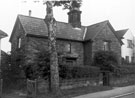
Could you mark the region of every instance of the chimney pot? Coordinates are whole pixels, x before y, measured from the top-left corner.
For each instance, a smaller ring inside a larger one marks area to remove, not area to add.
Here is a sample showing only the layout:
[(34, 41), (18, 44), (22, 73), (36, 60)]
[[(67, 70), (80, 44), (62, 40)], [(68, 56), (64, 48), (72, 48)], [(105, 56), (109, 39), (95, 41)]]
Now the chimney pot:
[(32, 11), (30, 9), (29, 12), (29, 16), (31, 16)]

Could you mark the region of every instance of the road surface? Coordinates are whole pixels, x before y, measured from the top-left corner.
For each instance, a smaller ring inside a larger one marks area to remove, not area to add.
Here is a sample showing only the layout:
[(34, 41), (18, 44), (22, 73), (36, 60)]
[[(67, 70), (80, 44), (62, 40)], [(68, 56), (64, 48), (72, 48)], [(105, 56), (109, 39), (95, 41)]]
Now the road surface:
[(112, 98), (135, 98), (135, 92), (130, 92), (132, 93), (128, 93), (115, 96), (113, 97), (109, 97)]
[(134, 86), (120, 87), (115, 88), (111, 90), (99, 92), (88, 94), (74, 97), (72, 98), (135, 98), (135, 84)]
[(120, 97), (118, 98), (135, 98), (135, 96), (133, 94), (131, 95)]

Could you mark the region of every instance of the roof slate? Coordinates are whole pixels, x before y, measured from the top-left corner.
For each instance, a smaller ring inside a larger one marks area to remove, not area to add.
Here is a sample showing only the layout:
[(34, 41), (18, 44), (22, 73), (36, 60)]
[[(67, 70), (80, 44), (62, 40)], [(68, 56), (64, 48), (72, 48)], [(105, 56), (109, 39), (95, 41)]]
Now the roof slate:
[(0, 30), (0, 38), (3, 38), (8, 36), (4, 31)]
[(85, 40), (93, 39), (102, 29), (104, 26), (105, 28), (105, 24), (106, 25), (108, 21), (105, 21), (91, 25), (87, 27), (87, 32), (85, 38)]
[[(71, 24), (62, 22), (58, 22), (57, 20), (57, 24), (56, 37), (58, 38), (70, 40), (83, 41), (89, 40), (93, 40), (98, 33), (108, 24), (109, 26), (113, 31), (113, 32), (120, 42), (121, 42), (120, 38), (113, 28), (108, 20), (106, 21), (105, 21), (98, 23), (88, 26), (81, 26), (80, 30), (79, 28), (73, 28)], [(38, 36), (46, 36), (44, 37), (48, 36), (47, 26), (44, 20), (45, 19), (38, 18), (27, 16), (22, 15), (18, 15), (18, 18), (23, 27), (24, 30), (27, 36), (27, 34)], [(12, 33), (10, 40), (11, 41), (13, 35)]]
[(103, 28), (107, 25), (108, 25), (110, 29), (111, 29), (115, 36), (119, 41), (122, 45), (123, 43), (120, 38), (119, 36), (112, 26), (108, 20), (107, 20), (105, 21), (91, 25), (87, 27), (87, 32), (85, 38), (85, 40), (89, 40), (89, 39), (93, 40), (97, 35), (99, 32), (100, 34), (100, 30), (101, 32)]
[[(24, 29), (26, 34), (38, 35), (42, 36), (46, 36), (48, 35), (47, 26), (45, 22), (44, 23), (44, 19), (32, 17), (20, 15), (18, 16), (21, 23)], [(70, 24), (66, 23), (60, 22), (57, 21), (57, 25), (56, 36), (58, 38), (68, 39), (82, 41), (83, 39), (84, 32), (85, 28), (86, 27), (82, 26), (81, 29), (77, 29), (73, 28)]]
[(128, 30), (129, 29), (122, 29), (124, 30), (120, 30), (116, 31), (116, 32), (120, 38), (124, 38), (123, 37)]

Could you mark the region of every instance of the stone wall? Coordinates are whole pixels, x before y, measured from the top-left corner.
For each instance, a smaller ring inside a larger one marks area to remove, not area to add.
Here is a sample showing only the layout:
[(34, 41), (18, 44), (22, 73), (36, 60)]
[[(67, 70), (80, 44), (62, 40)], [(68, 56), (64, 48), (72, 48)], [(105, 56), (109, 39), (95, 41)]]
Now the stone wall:
[(135, 83), (135, 74), (124, 74), (126, 75), (118, 76), (110, 75), (110, 85), (113, 86), (121, 86), (134, 85)]
[(121, 62), (121, 45), (119, 41), (112, 31), (108, 26), (109, 25), (106, 25), (101, 32), (99, 32), (97, 36), (95, 38), (92, 44), (92, 54), (93, 52), (92, 56), (94, 56), (94, 53), (99, 50), (103, 50), (103, 44), (104, 40), (106, 40), (110, 41), (110, 50), (115, 52), (118, 56), (118, 60), (120, 64)]
[[(57, 50), (58, 52), (62, 52), (64, 55), (65, 56), (69, 57), (68, 56), (70, 57), (77, 58), (74, 65), (77, 66), (83, 66), (84, 64), (84, 49), (83, 51), (84, 47), (83, 49), (83, 43), (81, 42), (71, 41), (61, 40), (57, 40), (57, 47), (58, 45)], [(66, 44), (70, 44), (71, 46), (71, 51), (69, 52), (67, 52), (64, 50), (66, 46)]]
[[(12, 39), (11, 42), (11, 56), (12, 66), (16, 66), (17, 65), (18, 67), (18, 64), (16, 63), (20, 62), (21, 54), (20, 53), (24, 51), (25, 51), (25, 46), (27, 42), (26, 41), (25, 33), (22, 26), (19, 21), (20, 20), (18, 20), (14, 28), (13, 33)], [(18, 42), (20, 37), (21, 39), (21, 46), (22, 47), (18, 48)]]
[[(84, 54), (83, 50), (83, 46), (82, 42), (71, 41), (63, 40), (58, 39), (57, 42), (57, 50), (59, 55), (59, 53), (62, 54), (63, 57), (67, 57), (71, 58), (69, 57), (73, 58), (77, 58), (74, 64), (76, 66), (82, 66), (83, 64), (83, 58)], [(25, 56), (27, 59), (26, 58), (27, 62), (35, 61), (33, 60), (36, 59), (36, 53), (40, 52), (38, 51), (48, 50), (48, 42), (46, 41), (49, 41), (45, 38), (29, 37), (27, 37), (27, 44), (25, 48), (25, 55), (27, 56)], [(71, 46), (71, 51), (69, 52), (68, 53), (65, 49), (67, 44), (70, 44)]]
[(84, 45), (84, 64), (87, 65), (91, 65), (92, 61), (92, 41), (88, 40), (90, 41), (85, 42)]

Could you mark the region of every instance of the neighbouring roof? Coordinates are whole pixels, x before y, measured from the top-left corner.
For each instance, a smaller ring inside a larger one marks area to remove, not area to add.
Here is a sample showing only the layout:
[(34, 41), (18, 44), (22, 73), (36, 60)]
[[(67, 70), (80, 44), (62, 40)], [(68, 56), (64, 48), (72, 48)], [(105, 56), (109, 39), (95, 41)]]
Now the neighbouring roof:
[[(20, 15), (18, 17), (24, 29), (26, 34), (38, 35), (43, 36), (48, 36), (47, 26), (44, 20), (45, 19), (43, 19), (32, 17)], [(57, 26), (56, 37), (58, 38), (69, 39), (81, 41), (83, 40), (83, 38), (85, 27), (83, 26), (82, 25), (81, 29), (77, 29), (73, 28), (70, 24), (66, 23), (60, 22), (57, 21)]]
[[(70, 23), (58, 22), (57, 20), (57, 26), (56, 37), (59, 38), (65, 39), (72, 40), (80, 41), (93, 40), (93, 39), (106, 25), (110, 25), (109, 26), (113, 32), (120, 42), (121, 42), (121, 41), (118, 35), (113, 28), (108, 20), (106, 21), (105, 21), (98, 23), (88, 26), (83, 26), (79, 29), (77, 28), (73, 28)], [(17, 20), (19, 20), (22, 25), (23, 28), (27, 36), (27, 34), (39, 36), (45, 37), (43, 36), (48, 36), (47, 26), (44, 20), (45, 19), (38, 18), (27, 16), (22, 15), (18, 15)], [(13, 36), (14, 31), (14, 29), (10, 38), (10, 42)], [(15, 29), (15, 26), (14, 27)]]
[(4, 31), (0, 30), (0, 39), (8, 36)]
[(120, 30), (116, 31), (116, 32), (120, 38), (124, 38), (123, 37), (128, 30), (129, 29), (122, 29), (124, 30)]

